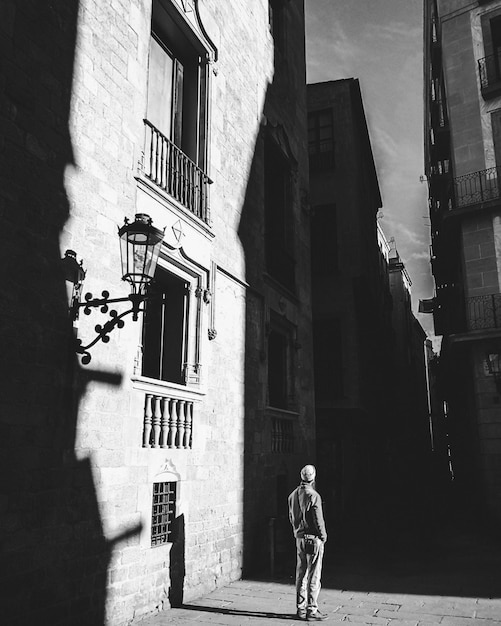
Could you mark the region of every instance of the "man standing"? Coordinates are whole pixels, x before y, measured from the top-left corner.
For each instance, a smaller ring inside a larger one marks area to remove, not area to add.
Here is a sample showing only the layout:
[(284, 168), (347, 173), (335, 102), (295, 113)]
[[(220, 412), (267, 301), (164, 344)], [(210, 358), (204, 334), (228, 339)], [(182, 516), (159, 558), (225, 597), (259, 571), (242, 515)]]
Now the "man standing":
[(288, 497), (289, 515), (297, 545), (296, 588), (297, 618), (312, 621), (321, 621), (326, 619), (327, 615), (321, 614), (318, 610), (318, 598), (321, 586), (321, 572), (324, 547), (327, 537), (323, 515), (321, 498), (314, 486), (316, 471), (314, 466), (308, 464), (300, 471), (301, 483)]

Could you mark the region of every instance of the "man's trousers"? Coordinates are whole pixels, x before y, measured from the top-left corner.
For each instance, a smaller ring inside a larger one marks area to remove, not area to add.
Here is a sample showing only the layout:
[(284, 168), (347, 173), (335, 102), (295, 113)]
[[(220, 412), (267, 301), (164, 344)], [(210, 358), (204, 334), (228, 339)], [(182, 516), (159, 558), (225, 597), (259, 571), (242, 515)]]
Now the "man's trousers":
[(298, 613), (308, 612), (308, 614), (315, 614), (318, 608), (318, 598), (321, 586), (321, 573), (324, 550), (324, 544), (320, 539), (316, 539), (315, 554), (307, 554), (305, 551), (305, 539), (296, 539), (297, 554), (296, 577), (296, 600)]

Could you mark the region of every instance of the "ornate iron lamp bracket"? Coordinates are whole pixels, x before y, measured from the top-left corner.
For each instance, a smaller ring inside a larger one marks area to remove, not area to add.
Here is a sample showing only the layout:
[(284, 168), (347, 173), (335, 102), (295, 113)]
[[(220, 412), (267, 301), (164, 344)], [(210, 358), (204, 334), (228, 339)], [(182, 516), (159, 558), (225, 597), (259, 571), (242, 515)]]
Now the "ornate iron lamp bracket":
[[(110, 313), (107, 323), (95, 325), (96, 336), (90, 343), (83, 345), (81, 339), (76, 339), (76, 353), (82, 355), (82, 364), (89, 364), (91, 357), (89, 350), (98, 342), (109, 343), (109, 333), (116, 327), (122, 328), (124, 324), (123, 318), (131, 313), (134, 321), (138, 320), (139, 313), (145, 310), (140, 305), (152, 296), (146, 294), (147, 287), (153, 279), (165, 231), (153, 227), (151, 217), (139, 212), (132, 223), (126, 218), (123, 226), (118, 229), (121, 249), (122, 279), (130, 284), (132, 291), (127, 297), (111, 298), (107, 290), (102, 291), (101, 298), (94, 298), (92, 293), (87, 293), (82, 303), (79, 298), (86, 272), (76, 258), (76, 253), (68, 249), (62, 261), (66, 281), (73, 284), (73, 290), (70, 300), (70, 317), (73, 322), (78, 319), (80, 309), (83, 308), (84, 314), (89, 315), (94, 308), (100, 308), (101, 313)], [(131, 308), (119, 314), (115, 309), (109, 311), (109, 305), (117, 302), (131, 302)]]
[[(82, 364), (87, 365), (91, 360), (91, 355), (88, 350), (101, 340), (104, 343), (108, 343), (110, 339), (109, 335), (114, 328), (123, 328), (125, 323), (122, 319), (131, 313), (135, 322), (138, 318), (138, 314), (145, 309), (140, 305), (147, 297), (140, 294), (131, 294), (127, 297), (119, 298), (109, 298), (109, 291), (102, 291), (102, 298), (93, 298), (92, 293), (86, 293), (84, 302), (77, 302), (73, 304), (71, 312), (72, 319), (77, 320), (79, 309), (82, 308), (85, 315), (90, 315), (92, 309), (99, 307), (102, 314), (109, 312), (110, 319), (102, 325), (98, 323), (95, 327), (96, 337), (86, 345), (82, 345), (82, 339), (76, 339), (76, 353), (82, 355)], [(119, 314), (115, 309), (109, 310), (109, 304), (119, 302), (132, 302), (131, 308)]]

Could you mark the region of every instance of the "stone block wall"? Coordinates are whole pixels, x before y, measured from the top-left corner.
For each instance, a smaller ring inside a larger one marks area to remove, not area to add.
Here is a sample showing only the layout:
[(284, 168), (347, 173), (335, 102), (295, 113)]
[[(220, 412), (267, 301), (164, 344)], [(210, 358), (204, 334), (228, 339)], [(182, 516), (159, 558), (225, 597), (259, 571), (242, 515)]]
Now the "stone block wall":
[(492, 215), (483, 214), (479, 216), (474, 215), (463, 220), (462, 224), (464, 261), (465, 265), (465, 274), (468, 296), (487, 295), (499, 292), (499, 281)]
[[(459, 176), (486, 168), (480, 114), (479, 91), (477, 75), (478, 71), (472, 41), (472, 30), (469, 13), (464, 11), (442, 22), (442, 38), (443, 58), (449, 116), (452, 140), (454, 175)], [(443, 11), (439, 8), (441, 16)]]
[[(243, 565), (244, 516), (244, 450), (248, 435), (259, 440), (263, 421), (252, 422), (254, 411), (263, 408), (265, 367), (248, 334), (247, 273), (249, 250), (244, 250), (241, 219), (247, 197), (255, 198), (254, 210), (260, 215), (263, 181), (250, 179), (274, 66), (273, 40), (269, 30), (267, 2), (200, 0), (201, 20), (220, 55), (211, 69), (209, 167), (212, 223), (210, 235), (188, 226), (186, 249), (213, 279), (212, 305), (201, 306), (201, 386), (195, 394), (192, 449), (142, 448), (144, 385), (135, 374), (141, 325), (127, 317), (125, 327), (112, 332), (109, 343), (93, 347), (91, 366), (81, 367), (72, 348), (72, 330), (67, 315), (67, 291), (59, 260), (67, 247), (76, 251), (87, 272), (84, 289), (98, 297), (105, 288), (116, 298), (129, 292), (121, 281), (117, 227), (137, 211), (139, 194), (136, 177), (143, 144), (151, 7), (151, 0), (75, 0), (46, 3), (22, 0), (0, 6), (0, 40), (6, 61), (0, 84), (1, 167), (0, 218), (6, 234), (7, 280), (2, 287), (2, 347), (9, 361), (1, 414), (3, 479), (1, 503), (7, 572), (2, 577), (9, 599), (2, 612), (11, 626), (33, 619), (53, 624), (119, 626), (180, 601), (190, 599), (240, 577)], [(300, 191), (295, 209), (299, 255), (308, 254), (308, 221), (299, 200), (306, 190), (304, 79), (304, 47), (291, 48), (296, 57), (289, 67), (290, 113), (285, 123), (300, 164)], [(297, 450), (311, 449), (313, 415), (310, 349), (308, 263), (299, 268), (299, 301), (292, 306), (302, 350), (299, 403), (301, 442)], [(152, 548), (150, 537), (153, 481), (166, 476), (177, 481), (176, 542)], [(77, 335), (86, 342), (108, 317), (95, 310), (90, 317), (80, 316)], [(255, 258), (262, 254), (263, 214), (245, 236), (258, 247)], [(302, 43), (302, 1), (290, 2), (296, 38)], [(272, 458), (266, 446), (270, 466), (277, 475), (283, 462), (298, 470), (304, 458)], [(265, 448), (260, 446), (249, 460), (254, 484), (265, 468), (253, 464)], [(210, 342), (207, 331), (212, 320), (218, 336)], [(263, 501), (263, 481), (252, 502)], [(260, 395), (248, 395), (258, 380)], [(263, 334), (264, 318), (258, 318), (258, 334)]]

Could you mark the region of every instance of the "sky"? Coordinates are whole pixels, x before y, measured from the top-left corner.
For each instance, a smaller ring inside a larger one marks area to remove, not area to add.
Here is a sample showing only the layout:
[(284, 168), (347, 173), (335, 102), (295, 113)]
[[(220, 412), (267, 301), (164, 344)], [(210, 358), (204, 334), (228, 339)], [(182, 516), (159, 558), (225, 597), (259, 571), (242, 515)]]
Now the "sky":
[[(412, 280), (413, 311), (430, 338), (434, 339), (432, 315), (417, 313), (419, 299), (431, 298), (434, 294), (429, 261), (430, 230), (427, 203), (427, 185), (419, 179), (424, 174), (423, 139), (423, 61), (422, 0), (305, 0), (306, 26), (307, 83), (348, 78), (359, 78), (383, 203), (379, 220), (387, 239), (394, 237), (398, 251)], [(434, 345), (437, 350), (439, 343), (436, 339)]]

